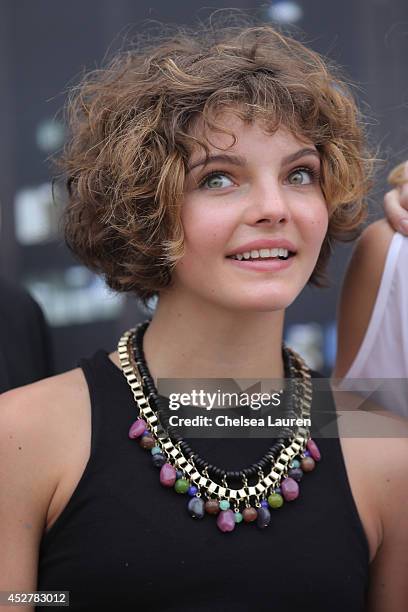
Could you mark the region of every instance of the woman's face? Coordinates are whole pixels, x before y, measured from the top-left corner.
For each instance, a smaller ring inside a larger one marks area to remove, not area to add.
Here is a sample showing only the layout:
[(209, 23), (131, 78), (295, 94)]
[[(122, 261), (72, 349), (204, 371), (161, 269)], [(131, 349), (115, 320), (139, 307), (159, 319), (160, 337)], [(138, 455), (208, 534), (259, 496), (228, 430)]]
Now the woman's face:
[(315, 146), (298, 140), (283, 127), (272, 135), (266, 134), (257, 123), (247, 124), (231, 113), (223, 117), (225, 125), (232, 129), (237, 138), (235, 145), (227, 149), (232, 142), (231, 137), (225, 134), (210, 133), (210, 155), (219, 157), (203, 165), (205, 153), (198, 149), (190, 156), (181, 214), (185, 237), (185, 254), (173, 270), (173, 289), (225, 308), (237, 310), (269, 311), (284, 309), (295, 299), (309, 279), (315, 266), (328, 225), (327, 207), (319, 182), (320, 160)]

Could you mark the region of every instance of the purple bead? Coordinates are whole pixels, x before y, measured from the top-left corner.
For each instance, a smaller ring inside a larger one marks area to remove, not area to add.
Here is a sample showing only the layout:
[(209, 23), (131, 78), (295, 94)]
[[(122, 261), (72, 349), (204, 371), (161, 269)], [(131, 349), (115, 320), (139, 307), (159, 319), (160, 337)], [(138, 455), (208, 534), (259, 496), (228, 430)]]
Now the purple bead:
[(296, 481), (292, 478), (288, 477), (283, 480), (281, 484), (281, 488), (283, 497), (284, 497), (285, 501), (291, 501), (295, 499), (299, 496), (299, 487)]
[(304, 451), (304, 456), (306, 457), (310, 457), (311, 455), (311, 453), (307, 450)]
[(262, 500), (261, 502), (261, 506), (265, 508), (269, 507), (268, 506), (268, 502), (266, 500)]
[(150, 435), (149, 429), (148, 431), (146, 428), (142, 434), (142, 437), (148, 435)]
[(161, 468), (160, 475), (160, 483), (164, 486), (168, 487), (172, 487), (176, 480), (176, 471), (172, 465), (168, 463), (164, 463)]
[(234, 530), (236, 524), (235, 519), (234, 512), (230, 509), (219, 512), (217, 519), (217, 525), (219, 529), (223, 532), (229, 532)]
[(194, 518), (201, 519), (204, 517), (205, 513), (205, 506), (204, 501), (200, 498), (196, 497), (192, 497), (189, 501), (187, 507), (189, 514)]
[(320, 461), (321, 457), (320, 451), (319, 450), (316, 444), (313, 439), (309, 439), (307, 442), (307, 448), (310, 453), (311, 457), (316, 461)]
[(176, 479), (179, 479), (183, 477), (183, 472), (179, 470), (177, 470), (176, 473)]
[(270, 511), (265, 507), (261, 506), (261, 507), (257, 509), (258, 514), (257, 517), (257, 525), (260, 529), (265, 528), (269, 525), (271, 517)]
[(133, 439), (140, 437), (145, 431), (147, 426), (146, 422), (142, 419), (137, 419), (131, 426), (129, 430), (129, 437)]
[(195, 496), (198, 491), (198, 488), (196, 486), (192, 485), (191, 485), (187, 491), (188, 495), (192, 497)]

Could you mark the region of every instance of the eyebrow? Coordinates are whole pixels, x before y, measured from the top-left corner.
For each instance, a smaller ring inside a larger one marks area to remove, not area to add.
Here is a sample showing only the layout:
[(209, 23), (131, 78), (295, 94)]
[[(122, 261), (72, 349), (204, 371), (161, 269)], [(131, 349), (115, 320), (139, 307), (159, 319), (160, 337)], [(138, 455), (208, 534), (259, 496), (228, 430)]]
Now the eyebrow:
[[(244, 167), (247, 162), (245, 157), (232, 154), (218, 154), (216, 155), (210, 155), (207, 157), (200, 159), (188, 166), (188, 174), (195, 168), (202, 165), (207, 165), (212, 162), (224, 162)], [(313, 155), (320, 160), (320, 154), (316, 149), (310, 148), (302, 148), (296, 152), (285, 157), (282, 161), (283, 165), (291, 163), (307, 155)]]

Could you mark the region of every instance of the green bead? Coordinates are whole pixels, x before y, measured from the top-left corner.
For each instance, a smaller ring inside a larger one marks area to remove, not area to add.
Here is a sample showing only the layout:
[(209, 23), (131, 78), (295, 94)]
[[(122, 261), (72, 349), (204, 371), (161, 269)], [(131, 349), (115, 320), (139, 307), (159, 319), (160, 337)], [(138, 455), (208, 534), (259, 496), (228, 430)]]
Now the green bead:
[(230, 504), (229, 501), (225, 500), (221, 500), (219, 505), (221, 510), (228, 510), (230, 508)]
[(295, 459), (290, 463), (290, 467), (293, 468), (299, 468), (300, 466), (300, 461), (296, 459)]
[(154, 446), (151, 450), (151, 454), (153, 455), (157, 454), (162, 453), (162, 451), (160, 447), (158, 446)]
[(274, 509), (280, 508), (283, 505), (284, 501), (283, 497), (279, 494), (278, 493), (274, 493), (269, 496), (267, 500), (270, 507)]
[(183, 478), (179, 478), (181, 479), (177, 479), (174, 485), (174, 488), (177, 493), (181, 493), (183, 494), (187, 492), (189, 488), (189, 481)]
[(240, 512), (236, 512), (235, 515), (235, 522), (238, 523), (242, 522), (243, 518), (243, 516)]

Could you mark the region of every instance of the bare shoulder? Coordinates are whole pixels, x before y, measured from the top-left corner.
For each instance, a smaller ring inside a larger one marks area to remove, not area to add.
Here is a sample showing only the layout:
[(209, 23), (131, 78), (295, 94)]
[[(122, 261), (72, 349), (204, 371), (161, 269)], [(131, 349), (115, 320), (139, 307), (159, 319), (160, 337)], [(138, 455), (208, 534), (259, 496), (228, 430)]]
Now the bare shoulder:
[(87, 386), (81, 369), (78, 368), (59, 375), (44, 379), (38, 382), (14, 389), (0, 395), (0, 418), (3, 426), (1, 430), (4, 438), (5, 429), (9, 430), (8, 439), (12, 440), (16, 437), (28, 433), (32, 436), (44, 437), (56, 430), (58, 423), (63, 423), (65, 419), (69, 417), (77, 402), (83, 402), (87, 397)]
[(59, 477), (60, 469), (66, 459), (67, 443), (67, 435), (75, 444), (75, 429), (76, 415), (82, 410), (89, 400), (87, 386), (81, 369), (78, 368), (59, 375), (3, 393), (0, 397), (0, 452), (14, 462), (17, 470), (19, 464), (29, 466), (35, 480), (47, 476), (49, 488), (55, 488)]
[(3, 554), (0, 559), (0, 590), (35, 590), (39, 546), (46, 524), (50, 505), (72, 455), (72, 449), (76, 450), (83, 434), (77, 424), (82, 423), (88, 401), (86, 383), (81, 370), (77, 369), (54, 377), (4, 393), (0, 397), (0, 541)]
[(405, 502), (408, 502), (408, 471), (406, 467), (408, 463), (408, 424), (407, 419), (382, 410), (369, 411), (366, 409), (353, 411), (339, 412), (339, 432), (343, 444), (352, 454), (352, 460), (358, 464), (362, 474), (374, 492), (379, 494), (378, 503), (373, 503), (384, 516), (383, 509), (389, 510), (388, 503), (383, 506), (382, 502), (387, 500), (388, 495), (392, 496), (395, 500), (405, 498)]
[[(358, 448), (363, 467), (367, 459), (370, 467), (363, 468), (369, 470), (371, 466), (375, 468), (376, 482), (383, 486), (394, 481), (394, 477), (388, 480), (388, 475), (390, 471), (408, 482), (408, 472), (405, 467), (408, 461), (408, 419), (383, 408), (371, 400), (362, 397), (356, 393), (339, 391), (334, 387), (333, 392), (338, 420), (339, 436), (344, 440), (350, 440), (350, 447)], [(386, 476), (385, 480), (380, 480)], [(399, 495), (399, 490), (395, 493)]]
[(395, 612), (408, 608), (408, 588), (406, 580), (406, 573), (408, 566), (408, 514), (402, 510), (408, 505), (408, 424), (407, 419), (381, 409), (372, 402), (365, 401), (363, 405), (361, 398), (352, 393), (335, 395), (342, 449), (353, 495), (368, 539), (370, 551), (370, 571), (369, 612)]
[(335, 372), (335, 376), (342, 377), (346, 374), (358, 352), (369, 324), (379, 289), (389, 247), (395, 232), (384, 218), (371, 224), (364, 230), (353, 251), (344, 279), (338, 309), (338, 346)]
[(381, 486), (378, 501), (381, 513), (382, 533), (381, 544), (370, 566), (370, 584), (368, 600), (368, 612), (397, 612), (408, 609), (408, 586), (407, 582), (408, 568), (408, 516), (405, 510), (408, 503), (408, 442), (407, 436), (398, 438), (385, 438), (378, 440), (373, 452), (374, 456), (373, 467), (377, 472)]
[(372, 412), (357, 416), (359, 420), (364, 419), (369, 432), (376, 433), (376, 437), (352, 438), (343, 439), (344, 452), (347, 457), (351, 480), (357, 488), (356, 498), (360, 500), (361, 507), (368, 508), (367, 512), (374, 537), (374, 550), (371, 556), (368, 601), (368, 612), (397, 612), (408, 609), (408, 586), (406, 578), (408, 567), (408, 515), (405, 511), (408, 501), (408, 427), (405, 419), (396, 416)]

